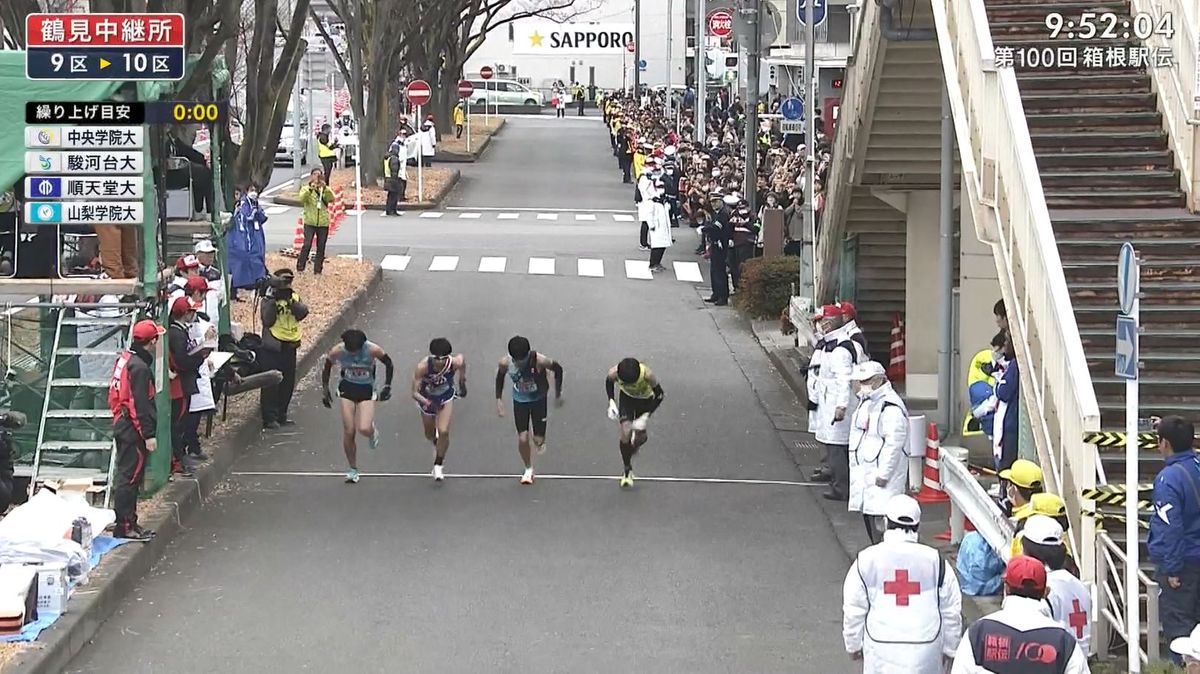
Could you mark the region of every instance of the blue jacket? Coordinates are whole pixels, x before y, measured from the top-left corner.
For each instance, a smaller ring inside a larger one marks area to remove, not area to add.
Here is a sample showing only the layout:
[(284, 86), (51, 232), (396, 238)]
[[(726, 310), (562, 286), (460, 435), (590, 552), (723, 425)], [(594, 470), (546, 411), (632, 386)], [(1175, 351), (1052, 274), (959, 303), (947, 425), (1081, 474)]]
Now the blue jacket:
[(995, 420), (1001, 422), (1001, 443), (1006, 455), (1015, 456), (1019, 437), (1019, 409), (1020, 377), (1018, 361), (1014, 359), (1009, 361), (1001, 378), (997, 380), (995, 392), (996, 397), (1007, 404), (1003, 420)]
[(244, 196), (234, 210), (232, 225), (226, 235), (228, 258), (226, 265), (230, 278), (230, 286), (235, 289), (252, 287), (257, 281), (268, 276), (265, 261), (266, 248), (264, 224), (268, 219), (260, 205)]
[(1200, 565), (1200, 457), (1190, 448), (1166, 458), (1165, 466), (1156, 476), (1153, 486), (1154, 512), (1150, 518), (1148, 548), (1149, 556), (1162, 574), (1173, 575), (1178, 573), (1187, 565)]

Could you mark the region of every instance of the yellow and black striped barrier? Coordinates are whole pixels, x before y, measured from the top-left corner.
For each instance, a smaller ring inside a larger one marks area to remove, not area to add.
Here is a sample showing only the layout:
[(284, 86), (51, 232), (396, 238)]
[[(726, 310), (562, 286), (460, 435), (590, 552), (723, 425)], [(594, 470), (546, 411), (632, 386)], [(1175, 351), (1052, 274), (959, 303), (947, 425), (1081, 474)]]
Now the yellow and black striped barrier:
[[(1115, 484), (1108, 484), (1098, 485), (1094, 488), (1086, 491), (1092, 491), (1102, 494), (1124, 494), (1128, 492), (1125, 484), (1113, 483)], [(1153, 483), (1141, 483), (1137, 485), (1138, 493), (1153, 492)], [(1092, 498), (1089, 495), (1084, 498)]]
[[(1127, 501), (1127, 495), (1124, 490), (1118, 491), (1101, 488), (1081, 490), (1081, 496), (1085, 499), (1094, 500), (1098, 506), (1120, 507), (1125, 505)], [(1139, 510), (1149, 512), (1152, 508), (1152, 503), (1147, 500), (1138, 499), (1137, 506)], [(1106, 487), (1109, 485), (1104, 485), (1101, 487)]]
[[(1126, 433), (1120, 432), (1110, 432), (1100, 431), (1098, 432), (1084, 432), (1083, 437), (1084, 443), (1093, 444), (1102, 448), (1121, 448), (1126, 447)], [(1142, 432), (1137, 434), (1137, 441), (1139, 449), (1155, 449), (1158, 445), (1158, 434), (1151, 432)]]
[[(1114, 522), (1119, 523), (1123, 526), (1126, 521), (1125, 516), (1113, 513), (1100, 513), (1088, 510), (1083, 510), (1081, 514), (1091, 517), (1097, 521), (1097, 527), (1103, 531), (1106, 522)], [(1148, 518), (1145, 520), (1138, 518), (1138, 525), (1141, 530), (1149, 530)]]

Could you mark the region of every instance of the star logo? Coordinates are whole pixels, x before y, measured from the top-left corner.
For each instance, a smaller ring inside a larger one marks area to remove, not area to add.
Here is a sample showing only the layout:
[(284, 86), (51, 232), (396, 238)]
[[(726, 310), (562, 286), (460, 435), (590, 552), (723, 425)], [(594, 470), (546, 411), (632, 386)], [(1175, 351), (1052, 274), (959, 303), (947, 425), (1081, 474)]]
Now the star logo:
[(543, 47), (542, 43), (544, 39), (544, 36), (540, 35), (540, 33), (535, 30), (530, 36), (531, 46), (536, 47)]

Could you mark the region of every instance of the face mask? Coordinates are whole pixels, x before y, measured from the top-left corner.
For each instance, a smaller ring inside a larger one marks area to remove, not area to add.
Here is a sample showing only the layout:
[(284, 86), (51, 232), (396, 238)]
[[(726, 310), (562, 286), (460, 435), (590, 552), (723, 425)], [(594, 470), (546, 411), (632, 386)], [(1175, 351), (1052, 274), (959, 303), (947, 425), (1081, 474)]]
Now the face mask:
[(256, 192), (249, 192), (247, 195), (250, 200), (253, 201), (257, 201), (258, 199), (258, 193)]
[(860, 383), (858, 389), (857, 394), (860, 399), (864, 399), (868, 397), (873, 393), (875, 389), (870, 385), (866, 383)]

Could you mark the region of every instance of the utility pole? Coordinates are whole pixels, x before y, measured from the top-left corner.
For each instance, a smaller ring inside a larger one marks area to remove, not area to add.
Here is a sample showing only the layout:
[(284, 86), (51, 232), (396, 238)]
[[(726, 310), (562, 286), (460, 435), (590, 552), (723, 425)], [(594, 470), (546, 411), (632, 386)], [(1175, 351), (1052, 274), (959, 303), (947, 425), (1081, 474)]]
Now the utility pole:
[[(812, 272), (812, 287), (815, 295), (817, 284), (817, 270), (819, 266), (816, 259), (816, 237), (815, 162), (816, 140), (815, 116), (818, 103), (815, 61), (815, 51), (814, 0), (805, 0), (805, 33), (806, 37), (804, 81), (805, 87), (803, 102), (805, 117), (806, 138), (805, 157), (806, 175), (805, 184), (808, 233), (810, 240), (810, 268)], [(817, 298), (813, 297), (815, 307)], [(807, 285), (803, 281), (800, 287)]]
[(761, 26), (760, 22), (762, 0), (746, 0), (741, 11), (748, 29), (745, 65), (747, 75), (745, 145), (746, 159), (744, 196), (752, 215), (757, 214), (757, 144), (758, 122), (757, 104), (759, 96), (760, 76)]
[(641, 37), (641, 0), (635, 0), (634, 9), (634, 41), (635, 45), (633, 71), (634, 96), (639, 105), (641, 100), (640, 81), (640, 70), (642, 42)]
[(694, 74), (696, 93), (695, 114), (695, 140), (701, 142), (706, 140), (706, 95), (707, 72), (706, 68), (707, 54), (707, 19), (705, 9), (705, 0), (695, 0)]
[(673, 112), (677, 112), (674, 105), (672, 86), (672, 68), (673, 64), (672, 55), (672, 22), (673, 4), (672, 0), (667, 0), (666, 4), (667, 12), (667, 21), (666, 25), (667, 35), (666, 43), (667, 47), (666, 70), (666, 109), (669, 120)]
[[(293, 90), (292, 113), (291, 117), (293, 131), (292, 146), (292, 159), (295, 184), (300, 186), (302, 177), (302, 171), (300, 149), (301, 92), (302, 80), (302, 69), (298, 69)], [(306, 50), (301, 56), (302, 62), (308, 59)]]

